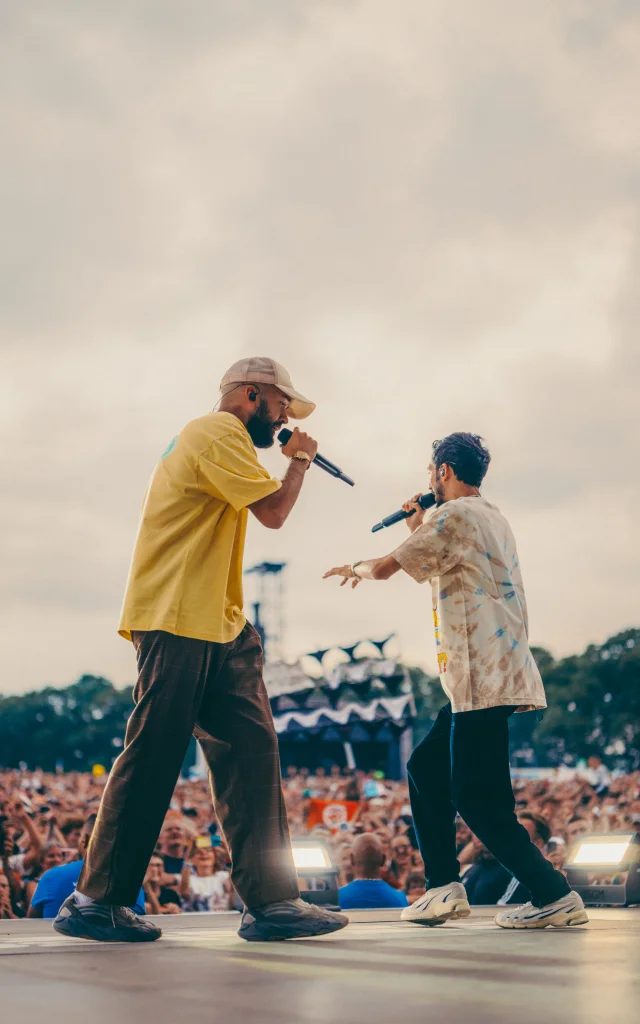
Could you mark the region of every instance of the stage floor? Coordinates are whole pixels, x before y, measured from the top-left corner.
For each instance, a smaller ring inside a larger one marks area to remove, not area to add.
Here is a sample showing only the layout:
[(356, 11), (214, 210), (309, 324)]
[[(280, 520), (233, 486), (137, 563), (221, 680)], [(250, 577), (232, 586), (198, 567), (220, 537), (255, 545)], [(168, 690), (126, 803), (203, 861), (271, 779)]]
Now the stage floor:
[(46, 921), (0, 922), (0, 1020), (22, 1024), (137, 1024), (144, 1021), (167, 1024), (215, 1021), (224, 1024), (328, 1024), (408, 1024), (445, 1021), (449, 1024), (524, 1024), (588, 1022), (624, 1024), (640, 1019), (640, 909), (591, 909), (591, 924), (576, 929), (508, 933), (492, 925), (493, 908), (475, 908), (471, 919), (431, 929), (399, 922), (397, 911), (352, 912), (349, 929), (326, 938), (250, 945), (237, 937), (238, 914), (162, 917), (163, 939), (150, 945), (100, 944), (60, 938)]

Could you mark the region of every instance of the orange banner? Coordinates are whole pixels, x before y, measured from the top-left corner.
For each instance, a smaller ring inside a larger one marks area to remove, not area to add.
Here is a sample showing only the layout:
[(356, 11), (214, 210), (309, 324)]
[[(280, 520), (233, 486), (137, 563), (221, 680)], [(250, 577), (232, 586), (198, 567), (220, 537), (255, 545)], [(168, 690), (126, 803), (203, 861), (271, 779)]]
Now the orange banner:
[(339, 829), (341, 825), (348, 823), (354, 818), (360, 806), (359, 801), (351, 801), (325, 800), (312, 798), (309, 804), (306, 826), (310, 829), (317, 825), (323, 825), (334, 831)]

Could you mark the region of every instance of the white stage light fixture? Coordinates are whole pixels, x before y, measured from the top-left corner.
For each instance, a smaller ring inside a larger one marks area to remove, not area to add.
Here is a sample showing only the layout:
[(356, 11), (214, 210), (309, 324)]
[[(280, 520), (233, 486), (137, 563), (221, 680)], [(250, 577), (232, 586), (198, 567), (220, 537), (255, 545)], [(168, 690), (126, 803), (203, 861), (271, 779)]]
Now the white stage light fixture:
[(601, 837), (597, 839), (591, 838), (585, 841), (580, 842), (569, 862), (573, 865), (578, 866), (588, 865), (617, 866), (623, 861), (633, 838), (633, 834), (614, 837)]
[(570, 849), (564, 866), (569, 883), (582, 897), (585, 904), (626, 906), (640, 903), (640, 833), (629, 830), (616, 833), (582, 835)]
[(294, 842), (293, 847), (294, 862), (297, 869), (318, 869), (321, 871), (332, 867), (331, 860), (326, 847), (318, 845), (309, 846), (303, 845), (299, 845)]
[(338, 908), (338, 888), (337, 884), (338, 874), (337, 868), (333, 865), (329, 851), (326, 846), (316, 840), (293, 840), (292, 845), (294, 862), (300, 883), (301, 897), (308, 902), (318, 905), (332, 906)]

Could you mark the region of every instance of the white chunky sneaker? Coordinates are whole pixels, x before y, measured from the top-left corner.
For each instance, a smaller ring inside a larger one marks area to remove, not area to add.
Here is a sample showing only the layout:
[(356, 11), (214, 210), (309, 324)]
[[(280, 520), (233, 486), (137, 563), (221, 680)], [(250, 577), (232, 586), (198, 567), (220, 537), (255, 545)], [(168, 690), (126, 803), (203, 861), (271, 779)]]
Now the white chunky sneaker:
[(499, 912), (495, 918), (495, 923), (503, 928), (519, 929), (575, 926), (585, 924), (589, 920), (581, 897), (577, 892), (571, 891), (568, 895), (545, 906), (538, 908), (529, 903)]
[(404, 909), (401, 914), (401, 920), (432, 926), (460, 918), (468, 917), (471, 912), (464, 886), (457, 881), (444, 886), (431, 888), (410, 906)]

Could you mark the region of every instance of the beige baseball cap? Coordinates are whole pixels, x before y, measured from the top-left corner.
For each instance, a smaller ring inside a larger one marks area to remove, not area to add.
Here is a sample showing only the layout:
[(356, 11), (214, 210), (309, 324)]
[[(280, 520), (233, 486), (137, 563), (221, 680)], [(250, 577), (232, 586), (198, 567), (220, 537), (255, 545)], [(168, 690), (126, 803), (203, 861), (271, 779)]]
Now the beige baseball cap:
[(243, 383), (270, 384), (277, 388), (290, 398), (290, 405), (288, 411), (288, 415), (295, 419), (303, 419), (309, 416), (315, 409), (316, 405), (300, 393), (294, 389), (289, 372), (280, 364), (269, 357), (249, 357), (236, 362), (225, 373), (220, 384), (220, 389), (223, 394), (228, 393), (233, 387)]

